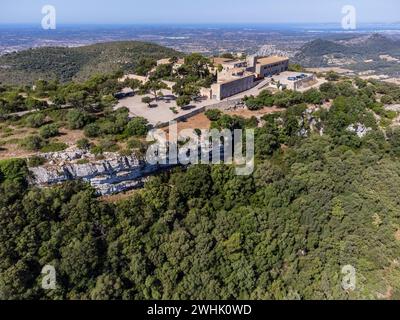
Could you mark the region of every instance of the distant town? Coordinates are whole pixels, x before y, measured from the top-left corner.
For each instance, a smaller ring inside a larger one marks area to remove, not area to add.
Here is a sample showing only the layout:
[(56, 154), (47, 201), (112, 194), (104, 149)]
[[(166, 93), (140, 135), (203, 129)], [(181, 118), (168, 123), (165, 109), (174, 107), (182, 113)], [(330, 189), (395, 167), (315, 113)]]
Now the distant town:
[(354, 32), (347, 32), (341, 29), (340, 25), (332, 24), (293, 24), (237, 25), (233, 24), (229, 25), (220, 24), (208, 25), (165, 25), (157, 26), (135, 25), (119, 26), (61, 25), (55, 30), (43, 30), (37, 25), (0, 25), (0, 55), (32, 48), (52, 46), (75, 47), (101, 42), (128, 40), (134, 40), (152, 42), (186, 53), (197, 52), (210, 56), (228, 52), (244, 52), (248, 54), (271, 55), (277, 54), (292, 57), (301, 46), (308, 42), (318, 38), (335, 39), (346, 39), (361, 35), (366, 35), (376, 32), (400, 39), (400, 24), (362, 25)]

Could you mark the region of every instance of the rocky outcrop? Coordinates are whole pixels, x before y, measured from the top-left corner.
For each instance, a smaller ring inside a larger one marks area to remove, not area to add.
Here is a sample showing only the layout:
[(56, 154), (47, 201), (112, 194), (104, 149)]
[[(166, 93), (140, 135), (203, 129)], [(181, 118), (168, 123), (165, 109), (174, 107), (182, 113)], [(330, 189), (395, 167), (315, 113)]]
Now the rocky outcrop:
[(81, 180), (89, 182), (101, 195), (105, 195), (117, 193), (142, 186), (147, 177), (151, 174), (167, 168), (167, 165), (150, 165), (138, 159), (135, 155), (127, 156), (121, 156), (116, 153), (104, 153), (104, 159), (99, 160), (92, 154), (83, 150), (75, 149), (62, 152), (50, 153), (41, 155), (48, 161), (45, 165), (33, 168), (30, 168), (31, 176), (31, 184), (42, 186), (48, 186), (72, 180)]
[(369, 132), (373, 129), (371, 128), (367, 128), (364, 124), (358, 123), (351, 125), (347, 128), (347, 131), (355, 133), (359, 138), (363, 138)]

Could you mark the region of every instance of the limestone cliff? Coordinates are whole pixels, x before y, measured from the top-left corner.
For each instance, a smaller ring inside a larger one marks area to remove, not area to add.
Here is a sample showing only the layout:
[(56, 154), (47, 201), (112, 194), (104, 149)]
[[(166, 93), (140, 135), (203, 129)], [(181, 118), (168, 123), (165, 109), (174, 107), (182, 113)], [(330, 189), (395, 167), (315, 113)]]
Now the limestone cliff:
[(168, 166), (158, 165), (150, 165), (138, 159), (135, 155), (127, 156), (121, 156), (116, 153), (105, 153), (103, 159), (99, 160), (92, 154), (83, 150), (75, 149), (64, 152), (47, 153), (42, 155), (47, 161), (45, 165), (28, 169), (31, 173), (30, 183), (36, 185), (43, 186), (47, 186), (56, 184), (71, 180), (81, 180), (89, 182), (101, 195), (113, 194), (142, 186), (144, 181), (149, 174), (155, 173), (166, 168)]

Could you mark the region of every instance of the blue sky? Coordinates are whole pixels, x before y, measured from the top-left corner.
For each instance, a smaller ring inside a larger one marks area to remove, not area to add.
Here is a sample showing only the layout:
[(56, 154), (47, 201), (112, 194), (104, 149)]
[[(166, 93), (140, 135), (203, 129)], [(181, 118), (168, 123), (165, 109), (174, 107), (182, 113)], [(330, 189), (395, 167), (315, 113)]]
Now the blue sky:
[(54, 5), (57, 11), (57, 23), (113, 24), (174, 23), (294, 23), (334, 22), (340, 23), (342, 17), (341, 8), (345, 5), (354, 5), (357, 10), (357, 17), (359, 22), (400, 22), (400, 0), (284, 0), (280, 1), (274, 0), (0, 0), (0, 24), (9, 23), (40, 23), (42, 18), (41, 11), (42, 6), (47, 4)]

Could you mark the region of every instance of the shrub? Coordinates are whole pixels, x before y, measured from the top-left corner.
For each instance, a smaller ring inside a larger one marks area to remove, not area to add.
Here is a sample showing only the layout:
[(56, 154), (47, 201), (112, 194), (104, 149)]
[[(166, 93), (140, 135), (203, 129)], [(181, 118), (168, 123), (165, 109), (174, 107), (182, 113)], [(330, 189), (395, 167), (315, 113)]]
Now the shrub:
[(125, 108), (120, 108), (122, 109), (118, 109), (115, 113), (112, 120), (114, 122), (114, 126), (118, 132), (119, 133), (123, 132), (130, 119), (129, 116), (129, 110)]
[(392, 123), (392, 120), (386, 118), (382, 118), (384, 119), (381, 119), (380, 123), (379, 123), (381, 127), (385, 128), (389, 127)]
[(80, 165), (87, 164), (91, 162), (87, 159), (81, 159), (77, 161), (77, 164)]
[(26, 161), (22, 159), (7, 159), (5, 160), (0, 160), (0, 181), (5, 179), (8, 180), (16, 180), (25, 179), (28, 173), (26, 165)]
[(324, 97), (327, 99), (335, 99), (340, 93), (338, 88), (335, 84), (331, 82), (326, 82), (328, 83), (323, 83), (320, 87), (320, 92), (323, 93)]
[(274, 97), (270, 91), (266, 90), (262, 90), (258, 96), (256, 97), (252, 96), (244, 98), (244, 101), (249, 110), (253, 111), (262, 109), (264, 107), (272, 107), (274, 104)]
[(146, 96), (142, 98), (142, 102), (150, 106), (150, 105), (152, 101), (152, 99), (150, 97)]
[(91, 145), (90, 141), (88, 139), (84, 138), (79, 140), (78, 140), (76, 144), (79, 149), (83, 149), (86, 150), (90, 149)]
[(249, 99), (245, 101), (245, 103), (247, 107), (250, 111), (254, 111), (261, 110), (263, 107), (263, 103), (259, 103), (261, 102), (254, 98), (249, 98)]
[(54, 109), (52, 110), (48, 110), (47, 113), (50, 118), (55, 122), (59, 122), (66, 121), (67, 119), (68, 110), (62, 109)]
[(386, 111), (385, 115), (388, 119), (393, 120), (397, 117), (397, 113), (396, 111), (392, 111), (388, 110), (389, 111)]
[(340, 79), (340, 75), (333, 71), (329, 71), (326, 75), (326, 79), (329, 81), (338, 81)]
[(100, 132), (100, 128), (96, 123), (92, 123), (85, 126), (84, 131), (85, 136), (91, 138), (98, 137)]
[(127, 157), (132, 155), (132, 151), (128, 149), (124, 149), (120, 151), (119, 152), (120, 156)]
[(37, 167), (43, 165), (46, 161), (46, 159), (40, 156), (34, 156), (28, 159), (28, 166), (31, 167)]
[(13, 129), (6, 126), (4, 127), (2, 127), (1, 130), (4, 134), (12, 134), (14, 130)]
[(139, 155), (143, 155), (146, 154), (149, 144), (138, 139), (132, 139), (128, 141), (128, 148), (129, 148), (136, 151)]
[(131, 136), (145, 136), (148, 132), (149, 131), (148, 122), (145, 118), (140, 117), (136, 117), (129, 122), (126, 129), (127, 134)]
[(299, 104), (303, 102), (303, 97), (302, 93), (295, 91), (290, 90), (287, 90), (276, 93), (273, 98), (274, 99), (274, 103), (277, 107), (284, 108), (288, 108), (295, 105)]
[(384, 95), (383, 97), (382, 95), (381, 102), (384, 104), (391, 104), (395, 101), (394, 100), (390, 95)]
[(57, 125), (55, 124), (51, 124), (41, 127), (40, 132), (41, 137), (45, 138), (46, 139), (59, 135), (59, 129)]
[(137, 149), (141, 147), (142, 143), (140, 140), (136, 139), (132, 139), (128, 141), (128, 148), (133, 149)]
[(104, 139), (100, 142), (100, 146), (103, 151), (108, 152), (115, 152), (119, 150), (119, 147), (116, 142), (110, 139)]
[(184, 107), (190, 104), (191, 100), (191, 97), (189, 96), (184, 95), (179, 97), (178, 97), (176, 101), (177, 105), (182, 108), (183, 107)]
[(384, 116), (386, 112), (386, 111), (383, 104), (381, 103), (374, 103), (370, 105), (369, 104), (369, 109), (370, 109), (378, 115), (380, 116)]
[(38, 128), (42, 126), (45, 122), (45, 115), (41, 113), (36, 113), (29, 115), (26, 119), (26, 123), (29, 127), (34, 128)]
[(289, 71), (298, 72), (303, 72), (306, 70), (299, 64), (289, 64)]
[(90, 150), (92, 154), (97, 155), (95, 156), (99, 155), (102, 155), (104, 151), (103, 150), (100, 146), (93, 145), (95, 146), (92, 146), (91, 150)]
[(80, 129), (84, 127), (85, 125), (89, 123), (90, 119), (89, 115), (85, 112), (79, 110), (73, 109), (68, 112), (67, 117), (68, 125), (70, 129)]
[(37, 151), (41, 149), (45, 144), (45, 142), (40, 136), (36, 135), (31, 135), (33, 136), (29, 136), (26, 138), (21, 142), (21, 146), (25, 149), (29, 151)]
[(400, 128), (390, 128), (387, 132), (388, 141), (390, 145), (390, 152), (395, 155), (398, 156), (400, 155)]
[(322, 104), (324, 100), (324, 96), (323, 95), (319, 90), (315, 89), (310, 89), (303, 93), (304, 101), (304, 102), (312, 104)]
[(222, 114), (222, 112), (220, 110), (216, 109), (212, 109), (205, 112), (206, 117), (211, 121), (218, 121), (220, 118)]
[(118, 125), (114, 119), (113, 120), (105, 119), (106, 120), (99, 121), (97, 124), (99, 128), (100, 133), (103, 134), (108, 134), (112, 135), (113, 134), (117, 134), (121, 133), (124, 129), (124, 125), (122, 128), (122, 131), (118, 126)]
[(64, 143), (58, 142), (53, 142), (46, 145), (41, 148), (41, 151), (46, 153), (49, 152), (56, 152), (63, 151), (68, 148), (68, 145)]

